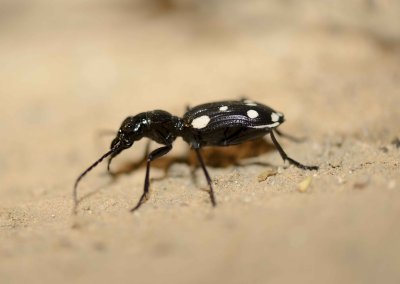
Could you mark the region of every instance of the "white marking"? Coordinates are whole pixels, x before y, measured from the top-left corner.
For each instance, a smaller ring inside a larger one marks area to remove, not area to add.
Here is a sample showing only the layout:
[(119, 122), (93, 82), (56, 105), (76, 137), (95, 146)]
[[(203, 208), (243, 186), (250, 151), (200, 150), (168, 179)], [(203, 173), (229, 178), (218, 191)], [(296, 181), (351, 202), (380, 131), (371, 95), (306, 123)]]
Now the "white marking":
[(258, 112), (254, 110), (250, 109), (252, 110), (249, 110), (247, 111), (247, 115), (248, 117), (253, 119), (259, 116)]
[(244, 100), (244, 103), (248, 106), (257, 106), (257, 105), (254, 101), (248, 100)]
[(274, 122), (278, 122), (280, 118), (279, 114), (275, 113), (272, 113), (271, 116), (271, 120)]
[(227, 111), (228, 110), (228, 106), (222, 106), (218, 109), (221, 111)]
[(193, 120), (191, 124), (195, 129), (199, 129), (203, 128), (207, 126), (210, 120), (210, 117), (206, 115), (205, 115), (198, 117), (194, 119)]
[(251, 128), (261, 129), (264, 128), (273, 128), (281, 124), (279, 122), (275, 122), (275, 123), (265, 125), (253, 126)]

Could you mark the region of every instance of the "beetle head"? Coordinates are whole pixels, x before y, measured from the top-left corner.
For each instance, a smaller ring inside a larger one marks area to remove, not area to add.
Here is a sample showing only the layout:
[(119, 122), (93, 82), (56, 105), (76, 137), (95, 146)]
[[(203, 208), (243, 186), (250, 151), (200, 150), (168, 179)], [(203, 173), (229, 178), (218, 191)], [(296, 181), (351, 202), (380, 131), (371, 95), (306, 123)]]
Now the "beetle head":
[(113, 158), (119, 154), (124, 150), (130, 148), (134, 143), (136, 141), (140, 140), (144, 135), (145, 128), (147, 124), (147, 120), (145, 114), (144, 113), (126, 118), (122, 123), (117, 135), (113, 140), (110, 147), (112, 153), (110, 156), (108, 163), (108, 170), (110, 170), (110, 165)]
[(83, 172), (79, 175), (75, 182), (74, 187), (73, 193), (74, 201), (74, 212), (76, 212), (76, 208), (79, 201), (78, 200), (77, 191), (78, 185), (82, 178), (95, 167), (106, 158), (110, 156), (108, 163), (108, 172), (110, 169), (110, 164), (113, 158), (126, 149), (132, 146), (134, 142), (142, 138), (148, 121), (144, 112), (135, 116), (126, 118), (123, 122), (114, 140), (112, 141), (110, 149), (107, 153), (104, 154), (96, 161)]

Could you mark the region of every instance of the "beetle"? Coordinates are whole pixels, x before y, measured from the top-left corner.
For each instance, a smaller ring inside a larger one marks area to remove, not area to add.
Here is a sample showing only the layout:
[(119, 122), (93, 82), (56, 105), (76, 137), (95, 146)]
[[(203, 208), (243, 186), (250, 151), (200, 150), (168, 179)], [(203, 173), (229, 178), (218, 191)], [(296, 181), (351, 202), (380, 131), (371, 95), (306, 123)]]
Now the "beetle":
[(136, 211), (145, 201), (149, 193), (149, 179), (151, 162), (165, 155), (172, 149), (172, 145), (176, 138), (181, 137), (195, 152), (200, 165), (203, 171), (209, 187), (209, 195), (212, 206), (216, 206), (216, 201), (212, 181), (206, 167), (200, 150), (204, 147), (213, 146), (225, 146), (236, 145), (248, 141), (263, 137), (268, 134), (283, 160), (299, 168), (306, 170), (317, 170), (318, 166), (307, 166), (289, 157), (278, 142), (274, 134), (283, 135), (277, 128), (284, 122), (284, 115), (263, 104), (245, 99), (234, 101), (222, 101), (202, 104), (187, 110), (182, 118), (173, 115), (168, 112), (161, 110), (150, 111), (127, 117), (122, 123), (116, 136), (111, 143), (110, 150), (103, 155), (82, 173), (77, 177), (73, 190), (75, 210), (78, 202), (77, 195), (78, 184), (84, 176), (106, 158), (109, 157), (107, 169), (110, 170), (111, 161), (124, 150), (129, 148), (137, 141), (143, 138), (147, 138), (163, 145), (149, 153), (147, 157), (146, 171), (143, 192), (137, 204), (130, 211)]

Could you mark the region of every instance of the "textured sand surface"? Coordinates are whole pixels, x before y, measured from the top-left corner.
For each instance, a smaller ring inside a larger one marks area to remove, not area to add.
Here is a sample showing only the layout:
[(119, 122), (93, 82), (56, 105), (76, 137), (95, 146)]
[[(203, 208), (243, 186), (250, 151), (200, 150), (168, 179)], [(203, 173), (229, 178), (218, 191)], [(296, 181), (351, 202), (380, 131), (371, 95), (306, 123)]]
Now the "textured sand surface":
[[(0, 5), (0, 98), (0, 283), (352, 283), (400, 283), (400, 109), (400, 5), (398, 1), (183, 1), (51, 1), (43, 0), (21, 1), (1, 0)], [(205, 153), (215, 186), (218, 208), (211, 208), (202, 171), (193, 169), (195, 157), (180, 139), (170, 154), (153, 164), (150, 200), (134, 215), (128, 212), (141, 195), (145, 170), (143, 165), (135, 166), (135, 162), (141, 159), (146, 143), (141, 141), (117, 158), (112, 168), (121, 173), (114, 180), (106, 174), (106, 164), (101, 164), (82, 181), (79, 190), (82, 199), (76, 216), (72, 215), (72, 186), (78, 174), (107, 150), (113, 137), (106, 132), (115, 131), (126, 116), (159, 108), (181, 116), (187, 106), (218, 100), (239, 98), (243, 95), (266, 104), (284, 113), (287, 120), (280, 129), (295, 136), (308, 138), (305, 142), (297, 143), (281, 138), (280, 142), (290, 156), (307, 164), (319, 164), (319, 172), (304, 171), (285, 164), (270, 144), (258, 143), (223, 149), (208, 149)], [(277, 172), (262, 182), (257, 179), (267, 171)], [(299, 186), (311, 181), (308, 187)]]

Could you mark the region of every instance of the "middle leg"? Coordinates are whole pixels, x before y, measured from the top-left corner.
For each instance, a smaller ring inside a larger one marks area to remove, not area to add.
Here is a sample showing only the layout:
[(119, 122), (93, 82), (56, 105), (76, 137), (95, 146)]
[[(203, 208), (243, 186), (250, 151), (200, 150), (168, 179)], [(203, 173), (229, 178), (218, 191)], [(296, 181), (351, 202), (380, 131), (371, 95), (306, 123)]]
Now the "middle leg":
[(201, 155), (199, 147), (194, 149), (195, 150), (198, 160), (199, 161), (205, 175), (210, 190), (209, 191), (210, 199), (213, 207), (217, 206), (216, 205), (216, 202), (214, 194), (213, 186), (212, 185), (212, 181), (209, 175), (207, 170), (203, 159)]

